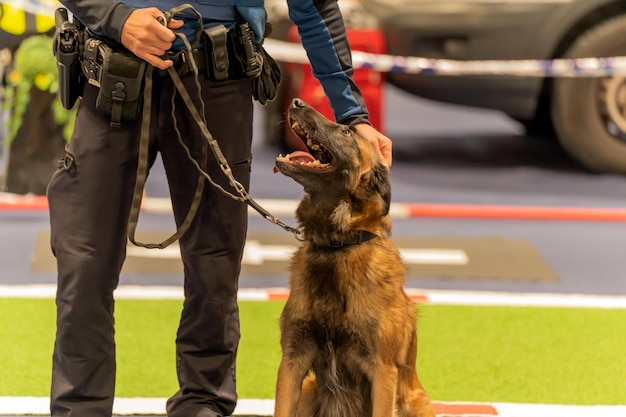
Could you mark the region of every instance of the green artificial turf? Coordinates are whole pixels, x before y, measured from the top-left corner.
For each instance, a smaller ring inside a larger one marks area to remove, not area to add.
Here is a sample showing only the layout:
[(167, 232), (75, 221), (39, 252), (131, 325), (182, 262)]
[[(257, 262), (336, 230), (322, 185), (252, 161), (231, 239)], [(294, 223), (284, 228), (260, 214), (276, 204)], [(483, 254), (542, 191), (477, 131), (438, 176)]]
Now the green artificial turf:
[[(626, 310), (530, 308), (423, 305), (419, 307), (419, 373), (422, 382), (433, 399), (443, 401), (468, 401), (579, 404), (626, 404)], [(176, 390), (174, 343), (181, 301), (119, 300), (116, 305), (118, 368), (117, 395), (121, 397), (167, 397)], [(54, 301), (47, 299), (0, 299), (0, 364), (0, 396), (48, 396), (49, 379), (54, 329)], [(238, 359), (238, 390), (241, 398), (272, 398), (280, 355), (278, 321), (283, 302), (241, 302), (242, 336)]]

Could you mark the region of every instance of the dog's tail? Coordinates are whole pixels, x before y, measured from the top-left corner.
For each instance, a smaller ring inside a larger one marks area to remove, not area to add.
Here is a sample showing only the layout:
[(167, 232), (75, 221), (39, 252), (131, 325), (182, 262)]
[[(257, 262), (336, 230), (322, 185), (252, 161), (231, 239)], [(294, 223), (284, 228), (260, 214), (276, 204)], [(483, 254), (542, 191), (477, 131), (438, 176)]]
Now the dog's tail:
[(303, 381), (301, 398), (298, 406), (297, 413), (297, 417), (361, 417), (365, 415), (371, 414), (371, 402), (365, 401), (361, 396), (361, 392), (369, 392), (369, 387), (365, 387), (360, 389), (337, 389), (323, 384), (320, 386), (319, 381), (312, 372)]

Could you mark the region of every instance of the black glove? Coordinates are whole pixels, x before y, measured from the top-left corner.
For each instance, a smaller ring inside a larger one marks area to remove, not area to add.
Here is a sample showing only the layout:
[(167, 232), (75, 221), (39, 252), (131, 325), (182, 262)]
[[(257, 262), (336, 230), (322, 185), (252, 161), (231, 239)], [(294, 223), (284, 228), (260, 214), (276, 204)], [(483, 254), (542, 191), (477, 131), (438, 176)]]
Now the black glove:
[(277, 96), (278, 92), (278, 88), (281, 81), (281, 72), (280, 68), (276, 62), (266, 51), (262, 45), (257, 45), (257, 53), (262, 60), (262, 70), (258, 77), (253, 78), (253, 96), (260, 104), (264, 105), (269, 102), (274, 100)]

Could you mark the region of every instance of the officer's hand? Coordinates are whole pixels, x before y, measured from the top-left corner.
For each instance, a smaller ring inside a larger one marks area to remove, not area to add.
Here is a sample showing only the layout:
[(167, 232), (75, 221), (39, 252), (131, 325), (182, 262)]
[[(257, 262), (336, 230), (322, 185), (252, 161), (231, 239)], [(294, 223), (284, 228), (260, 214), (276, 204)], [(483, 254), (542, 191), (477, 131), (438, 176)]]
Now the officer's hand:
[(374, 146), (378, 153), (382, 163), (389, 169), (392, 164), (392, 141), (372, 126), (366, 123), (355, 124), (355, 127), (360, 135), (369, 141)]
[(165, 52), (171, 48), (172, 44), (176, 37), (172, 30), (182, 27), (183, 21), (172, 19), (168, 22), (168, 27), (163, 26), (163, 12), (156, 8), (152, 7), (150, 8), (136, 9), (129, 16), (122, 29), (121, 41), (124, 46), (138, 57), (146, 61), (155, 67), (165, 70), (174, 64), (171, 60), (165, 60), (160, 58)]

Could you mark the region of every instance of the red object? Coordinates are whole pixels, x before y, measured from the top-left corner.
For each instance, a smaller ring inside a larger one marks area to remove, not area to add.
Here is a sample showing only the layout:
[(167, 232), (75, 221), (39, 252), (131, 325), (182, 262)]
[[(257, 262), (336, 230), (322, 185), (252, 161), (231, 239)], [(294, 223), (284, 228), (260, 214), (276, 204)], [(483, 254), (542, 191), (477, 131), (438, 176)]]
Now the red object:
[[(330, 119), (335, 121), (334, 114), (321, 85), (313, 75), (310, 64), (301, 64), (287, 63), (286, 68), (286, 74), (288, 85), (286, 107), (290, 103), (292, 98), (300, 98)], [(375, 128), (384, 133), (383, 111), (384, 107), (383, 89), (384, 73), (369, 69), (359, 68), (354, 71), (354, 79), (362, 93), (370, 115), (369, 120)], [(359, 51), (377, 54), (384, 54), (386, 50), (384, 37), (380, 31), (375, 29), (351, 29), (346, 30), (348, 40), (353, 51)], [(306, 148), (299, 138), (292, 131), (286, 123), (286, 143), (290, 150), (305, 150)], [(287, 35), (287, 41), (291, 42), (300, 43), (300, 38), (296, 26), (292, 26)]]

